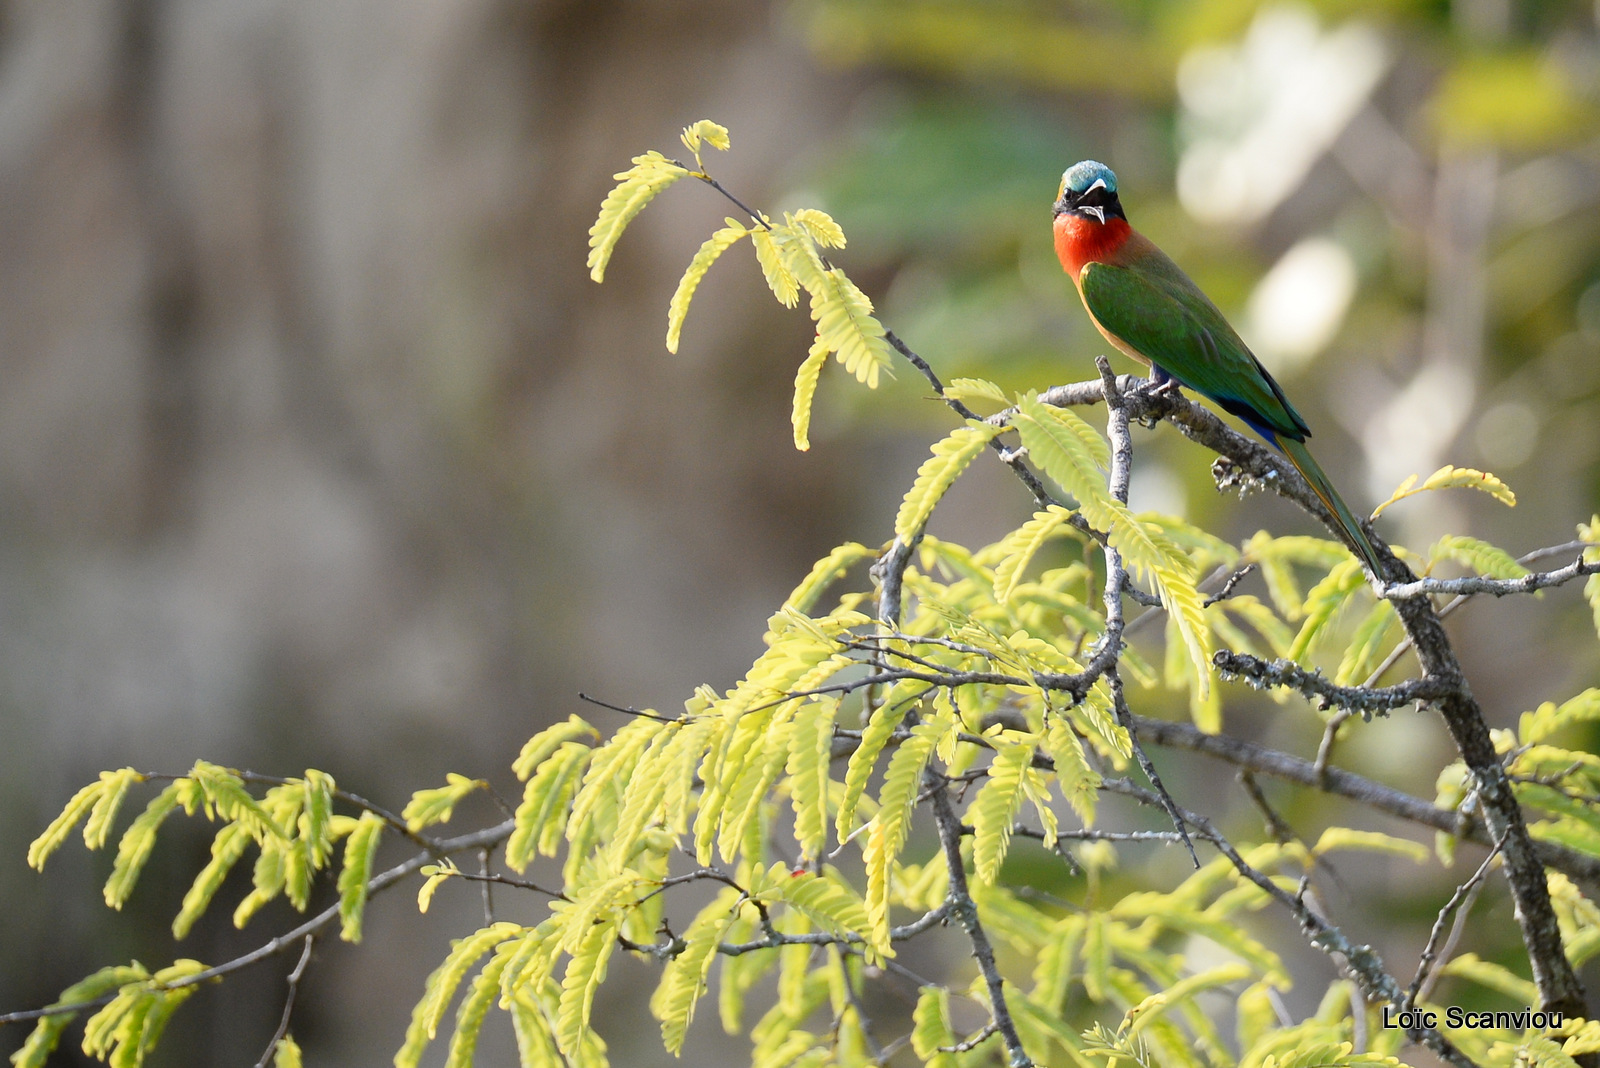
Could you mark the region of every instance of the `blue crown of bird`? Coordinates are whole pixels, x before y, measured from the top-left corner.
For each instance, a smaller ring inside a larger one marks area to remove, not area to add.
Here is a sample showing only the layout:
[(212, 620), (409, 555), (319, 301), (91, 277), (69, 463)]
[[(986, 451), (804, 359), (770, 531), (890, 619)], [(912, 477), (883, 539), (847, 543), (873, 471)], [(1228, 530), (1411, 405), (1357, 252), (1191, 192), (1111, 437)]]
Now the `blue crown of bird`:
[(1095, 160), (1085, 160), (1071, 166), (1063, 175), (1055, 208), (1057, 214), (1070, 213), (1105, 223), (1108, 217), (1125, 217), (1118, 200), (1116, 176), (1110, 168)]

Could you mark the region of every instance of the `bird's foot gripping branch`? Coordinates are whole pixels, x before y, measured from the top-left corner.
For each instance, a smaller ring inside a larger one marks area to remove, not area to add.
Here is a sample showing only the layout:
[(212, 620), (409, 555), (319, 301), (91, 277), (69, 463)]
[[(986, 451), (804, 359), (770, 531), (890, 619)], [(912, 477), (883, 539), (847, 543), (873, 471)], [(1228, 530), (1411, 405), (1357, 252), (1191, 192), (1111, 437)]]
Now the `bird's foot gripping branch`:
[[(476, 882), (485, 916), (426, 978), (395, 1064), (417, 1065), (437, 1038), (451, 1067), (470, 1063), (485, 1020), (506, 1016), (524, 1065), (605, 1065), (609, 1040), (638, 1038), (596, 1021), (609, 964), (626, 953), (657, 969), (649, 1009), (674, 1053), (709, 1026), (748, 1036), (753, 1066), (928, 1064), (1223, 1066), (1398, 1065), (1418, 1043), (1452, 1065), (1569, 1064), (1600, 1051), (1574, 971), (1599, 950), (1600, 762), (1572, 739), (1600, 717), (1600, 690), (1554, 696), (1511, 729), (1490, 732), (1439, 620), (1479, 595), (1524, 593), (1590, 575), (1585, 595), (1600, 610), (1595, 521), (1570, 544), (1520, 557), (1464, 535), (1419, 551), (1391, 550), (1368, 529), (1375, 587), (1347, 546), (1351, 523), (1279, 453), (1242, 436), (1174, 388), (1110, 374), (1020, 395), (971, 377), (948, 382), (878, 320), (868, 297), (828, 258), (845, 234), (820, 210), (773, 217), (747, 207), (710, 176), (701, 153), (729, 147), (726, 130), (704, 121), (683, 132), (693, 165), (648, 152), (620, 175), (591, 233), (590, 269), (598, 282), (625, 227), (654, 196), (686, 176), (712, 186), (739, 209), (693, 256), (668, 310), (668, 348), (675, 348), (694, 292), (718, 256), (746, 239), (774, 296), (788, 307), (807, 297), (817, 339), (796, 373), (793, 437), (805, 449), (814, 388), (831, 355), (867, 387), (904, 358), (959, 418), (916, 474), (885, 545), (844, 544), (819, 561), (769, 621), (765, 651), (732, 689), (697, 691), (678, 714), (623, 708), (562, 722), (533, 737), (512, 764), (524, 792), (505, 821), (448, 838), (437, 830), (485, 782), (461, 776), (416, 794), (399, 815), (338, 789), (325, 773), (281, 781), (202, 764), (180, 777), (113, 771), (79, 793), (28, 856), (37, 867), (81, 824), (90, 849), (109, 844), (125, 797), (160, 787), (121, 834), (107, 903), (127, 901), (164, 820), (179, 810), (219, 826), (212, 852), (173, 926), (181, 939), (218, 896), (230, 869), (252, 855), (251, 888), (232, 914), (239, 926), (278, 896), (305, 913), (319, 878), (335, 882), (339, 900), (231, 962), (112, 965), (65, 991), (56, 1004), (0, 1018), (35, 1027), (13, 1062), (38, 1067), (84, 1014), (83, 1049), (114, 1064), (140, 1064), (175, 1010), (207, 981), (271, 959), (286, 966), (286, 1009), (260, 1063), (299, 1064), (290, 1010), (318, 938), (358, 939), (369, 895), (412, 884), (422, 904)], [(1231, 477), (1265, 485), (1325, 523), (1338, 540), (1263, 532), (1236, 546), (1179, 518), (1129, 510), (1135, 422), (1165, 422), (1227, 463)], [(1426, 947), (1403, 973), (1370, 944), (1386, 929), (1359, 894), (1323, 894), (1342, 855), (1355, 851), (1429, 869), (1469, 853), (1471, 870), (1400, 944)], [(1338, 741), (1364, 718), (1412, 707), (1435, 710), (1461, 756), (1399, 788), (1337, 766)], [(969, 549), (926, 533), (949, 486), (987, 452), (1017, 474), (1026, 519), (994, 544)], [(1238, 679), (1282, 697), (1285, 717), (1325, 716), (1315, 762), (1225, 733), (1240, 689)], [(1234, 767), (1266, 829), (1250, 833), (1161, 786), (1153, 750), (1180, 782), (1179, 751)], [(1493, 476), (1447, 469), (1395, 496), (1470, 484), (1514, 503)], [(1516, 934), (1468, 921), (1501, 895), (1512, 899)], [(529, 895), (540, 917), (525, 924), (496, 918), (506, 894)], [(1299, 792), (1274, 809), (1259, 778)], [(1171, 708), (1176, 694), (1193, 724), (1141, 714)], [(379, 870), (383, 843), (412, 854)], [(1386, 831), (1343, 827), (1343, 818), (1386, 821)], [(1528, 568), (1562, 552), (1574, 558), (1551, 572)], [(1104, 433), (1078, 412), (1104, 404)], [(1340, 804), (1336, 813), (1298, 803), (1314, 796)], [(1288, 939), (1325, 953), (1317, 968)]]

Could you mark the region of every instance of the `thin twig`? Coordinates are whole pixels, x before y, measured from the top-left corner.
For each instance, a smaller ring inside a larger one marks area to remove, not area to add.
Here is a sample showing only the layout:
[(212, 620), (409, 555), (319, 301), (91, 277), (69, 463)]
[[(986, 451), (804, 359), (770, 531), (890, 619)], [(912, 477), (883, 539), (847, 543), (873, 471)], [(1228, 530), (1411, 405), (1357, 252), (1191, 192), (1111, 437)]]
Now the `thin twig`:
[(304, 939), (304, 946), (298, 962), (286, 978), (287, 992), (283, 1011), (277, 1028), (255, 1068), (265, 1068), (273, 1058), (279, 1043), (287, 1035), (300, 982), (310, 961), (316, 937), (315, 933), (308, 933)]
[[(1116, 666), (1122, 652), (1124, 621), (1121, 596), (1129, 581), (1120, 551), (1108, 543), (1104, 547), (1107, 570), (1104, 593), (1106, 625), (1095, 654), (1084, 674), (1091, 676), (1098, 672), (1108, 683), (1117, 720), (1129, 736), (1130, 745), (1141, 768), (1161, 799), (1197, 870), (1201, 866), (1180, 814), (1138, 738), (1137, 727), (1127, 703), (1121, 676)], [(1132, 449), (1128, 412), (1107, 358), (1102, 355), (1096, 359), (1108, 412), (1108, 437), (1111, 447), (1111, 462), (1108, 474), (1108, 488), (1115, 499), (1126, 505), (1131, 481)]]
[[(787, 945), (834, 945), (842, 947), (864, 943), (865, 937), (854, 933), (842, 934), (815, 931), (797, 934), (784, 933), (774, 929), (767, 932), (762, 938), (740, 943), (720, 943), (717, 950), (720, 955), (737, 956), (760, 950), (778, 948)], [(950, 914), (949, 904), (942, 904), (909, 924), (890, 928), (889, 937), (892, 942), (909, 940), (945, 922)]]
[[(1183, 817), (1201, 838), (1209, 842), (1228, 859), (1239, 874), (1260, 888), (1294, 915), (1311, 944), (1322, 952), (1340, 957), (1369, 998), (1398, 1005), (1403, 994), (1394, 978), (1386, 971), (1381, 958), (1372, 947), (1354, 943), (1338, 928), (1309, 908), (1299, 895), (1289, 893), (1274, 880), (1248, 863), (1208, 818), (1191, 812), (1184, 812)], [(1476, 1064), (1433, 1027), (1413, 1027), (1407, 1029), (1408, 1036), (1459, 1068), (1477, 1068)], [(1124, 779), (1108, 779), (1102, 784), (1108, 789), (1134, 798), (1147, 805), (1163, 807), (1155, 794)]]
[(491, 926), (495, 923), (492, 893), (493, 877), (490, 864), (491, 852), (487, 847), (481, 847), (479, 851), (481, 888), (485, 927)]
[(702, 169), (695, 170), (676, 160), (669, 160), (689, 172), (691, 177), (696, 178), (717, 191), (735, 205), (758, 225), (769, 231), (771, 227), (764, 215), (750, 208), (721, 184)]
[(938, 1048), (940, 1052), (955, 1054), (968, 1052), (976, 1048), (998, 1032), (996, 1026), (991, 1022), (967, 1039), (950, 1046), (942, 1046)]
[(1326, 857), (1316, 853), (1306, 841), (1278, 813), (1271, 805), (1250, 769), (1241, 769), (1236, 777), (1252, 802), (1261, 813), (1269, 831), (1280, 844), (1296, 843), (1301, 846), (1312, 859), (1315, 866), (1326, 872), (1331, 881), (1342, 890), (1346, 889), (1338, 874)]
[(1385, 712), (1419, 701), (1434, 701), (1459, 692), (1460, 680), (1427, 676), (1395, 686), (1383, 688), (1350, 687), (1335, 685), (1318, 671), (1309, 671), (1293, 661), (1285, 659), (1266, 661), (1253, 656), (1224, 650), (1214, 654), (1213, 664), (1225, 677), (1239, 678), (1259, 688), (1281, 687), (1295, 690), (1309, 699), (1319, 700), (1321, 708), (1340, 707), (1364, 713)]
[[(1124, 630), (1125, 638), (1145, 628), (1154, 622), (1164, 617), (1166, 613), (1165, 605), (1161, 604), (1159, 598), (1153, 598), (1155, 604), (1150, 606), (1151, 610), (1142, 613), (1128, 622)], [(1197, 591), (1205, 593), (1214, 588), (1221, 589), (1216, 583), (1232, 584), (1235, 575), (1243, 576), (1241, 572), (1234, 572), (1225, 566), (1218, 566), (1203, 580), (1197, 584)], [(1206, 606), (1222, 599), (1220, 592), (1218, 596), (1207, 601)], [(1248, 565), (1243, 573), (1247, 573), (1253, 565)]]
[(840, 964), (842, 984), (850, 1007), (854, 1009), (858, 1019), (861, 1034), (875, 1062), (882, 1065), (886, 1059), (884, 1049), (872, 1033), (871, 1020), (861, 999), (841, 954)]
[(1347, 708), (1340, 708), (1330, 716), (1320, 740), (1314, 766), (1320, 780), (1325, 777), (1332, 757), (1332, 752), (1340, 727), (1356, 714)]
[[(1455, 889), (1451, 897), (1441, 909), (1430, 932), (1428, 941), (1419, 959), (1417, 972), (1407, 990), (1401, 1009), (1408, 1010), (1414, 1007), (1419, 999), (1426, 996), (1424, 989), (1431, 990), (1434, 980), (1434, 966), (1436, 961), (1447, 958), (1460, 934), (1472, 902), (1483, 884), (1494, 861), (1502, 854), (1498, 843), (1470, 878)], [(1452, 926), (1451, 936), (1442, 954), (1439, 948), (1446, 924), (1453, 918), (1457, 921)]]
[[(1026, 1052), (1011, 1016), (1004, 989), (1004, 981), (998, 968), (993, 948), (982, 925), (976, 904), (970, 894), (960, 842), (960, 825), (948, 792), (942, 784), (932, 795), (932, 806), (949, 877), (947, 901), (951, 913), (966, 932), (989, 996), (991, 1020), (1002, 1036), (1006, 1048), (1009, 1068), (1030, 1068), (1034, 1063)], [(936, 776), (930, 769), (926, 775)]]
[[(477, 882), (487, 884), (496, 884), (536, 892), (558, 900), (570, 900), (562, 892), (552, 890), (530, 881), (496, 873), (473, 872), (458, 870), (451, 876), (470, 882)], [(492, 917), (489, 922), (493, 922)]]
[(1423, 578), (1408, 582), (1391, 584), (1384, 589), (1383, 596), (1392, 601), (1418, 598), (1436, 594), (1459, 594), (1471, 595), (1486, 594), (1497, 597), (1531, 592), (1560, 585), (1578, 578), (1600, 573), (1600, 561), (1589, 562), (1580, 557), (1571, 564), (1553, 571), (1533, 572), (1516, 579), (1497, 579), (1474, 576), (1449, 579)]
[(620, 706), (589, 695), (580, 691), (577, 695), (580, 700), (594, 705), (638, 718), (643, 718), (665, 723), (676, 722), (676, 717), (667, 717), (648, 711), (626, 706)]
[(1249, 563), (1229, 574), (1223, 586), (1219, 592), (1207, 598), (1203, 603), (1203, 607), (1209, 607), (1217, 603), (1227, 600), (1233, 593), (1236, 586), (1246, 577), (1254, 571), (1257, 566), (1253, 563)]
[[(886, 340), (925, 377), (938, 395), (963, 419), (983, 421), (963, 401), (946, 393), (942, 381), (929, 364), (892, 331), (886, 331)], [(1027, 465), (1016, 450), (1009, 449), (996, 438), (990, 440), (990, 446), (1024, 484), (1034, 499), (1036, 508), (1043, 509), (1052, 504), (1062, 503), (1049, 492), (1041, 480)]]
[(1136, 721), (1127, 705), (1120, 673), (1114, 670), (1107, 675), (1111, 690), (1117, 721), (1128, 733), (1133, 751), (1142, 770), (1151, 784), (1163, 807), (1181, 838), (1196, 870), (1200, 869), (1201, 865), (1186, 828), (1182, 812), (1164, 786), (1153, 764), (1138, 738)]
[(1270, 804), (1250, 770), (1242, 769), (1237, 776), (1237, 780), (1263, 817), (1268, 831), (1279, 844), (1287, 844), (1293, 842), (1305, 844), (1298, 834), (1287, 824)]

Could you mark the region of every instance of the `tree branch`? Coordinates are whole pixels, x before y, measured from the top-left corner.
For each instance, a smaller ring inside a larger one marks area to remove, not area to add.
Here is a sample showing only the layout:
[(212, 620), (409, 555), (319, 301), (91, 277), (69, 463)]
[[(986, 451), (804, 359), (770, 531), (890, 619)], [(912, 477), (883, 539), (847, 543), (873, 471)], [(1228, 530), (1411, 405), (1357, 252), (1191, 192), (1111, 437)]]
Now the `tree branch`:
[[(234, 959), (165, 984), (165, 989), (179, 989), (226, 976), (288, 950), (309, 936), (314, 936), (340, 918), (340, 904), (336, 903), (293, 929)], [(508, 819), (497, 825), (450, 839), (432, 841), (428, 850), (370, 879), (366, 885), (369, 897), (390, 887), (438, 858), (486, 846), (498, 845), (510, 836), (514, 828), (514, 821)], [(72, 1014), (108, 1004), (118, 996), (116, 991), (96, 999), (0, 1015), (0, 1025), (32, 1021), (49, 1016)]]
[(1327, 679), (1318, 671), (1308, 671), (1293, 661), (1280, 659), (1269, 662), (1247, 654), (1220, 651), (1213, 656), (1213, 663), (1225, 677), (1242, 679), (1259, 689), (1282, 687), (1295, 690), (1307, 698), (1317, 700), (1322, 708), (1339, 707), (1362, 713), (1385, 712), (1416, 702), (1434, 701), (1454, 692), (1454, 687), (1445, 680), (1427, 677), (1384, 688), (1338, 686)]
[[(796, 944), (817, 945), (848, 945), (865, 943), (864, 937), (857, 935), (836, 935), (826, 932), (808, 932), (801, 934), (788, 934), (772, 930), (762, 938), (742, 943), (720, 943), (717, 950), (721, 955), (737, 956), (754, 951)], [(914, 937), (944, 922), (950, 914), (949, 904), (943, 904), (909, 924), (890, 928), (889, 937), (891, 941), (903, 941)]]
[[(1386, 814), (1456, 836), (1479, 845), (1492, 846), (1494, 842), (1481, 821), (1466, 811), (1439, 808), (1424, 800), (1341, 768), (1318, 764), (1272, 748), (1224, 734), (1205, 734), (1190, 724), (1133, 715), (1132, 721), (1141, 739), (1150, 744), (1200, 753), (1241, 768), (1346, 798)], [(1600, 860), (1550, 842), (1533, 842), (1539, 862), (1591, 887), (1600, 887)], [(966, 681), (967, 673), (935, 677), (919, 673), (915, 677), (930, 681), (930, 688)], [(835, 756), (847, 756), (860, 733), (836, 729), (836, 737), (846, 743)], [(987, 747), (988, 740), (976, 735), (962, 735), (964, 741)], [(1054, 768), (1048, 757), (1036, 754), (1035, 767)], [(881, 683), (902, 676), (887, 672), (873, 680)], [(1075, 836), (1061, 831), (1060, 838)], [(1093, 839), (1099, 833), (1081, 835)], [(985, 672), (972, 674), (987, 679)]]
[[(1326, 954), (1339, 956), (1369, 998), (1399, 1005), (1404, 995), (1397, 982), (1385, 969), (1381, 958), (1371, 946), (1354, 944), (1341, 930), (1312, 911), (1300, 896), (1288, 893), (1272, 879), (1249, 864), (1206, 817), (1184, 811), (1183, 817), (1201, 837), (1226, 856), (1239, 874), (1259, 887), (1293, 914), (1312, 945)], [(1476, 1064), (1434, 1028), (1411, 1027), (1407, 1029), (1408, 1036), (1458, 1068), (1477, 1068)], [(1103, 785), (1109, 790), (1127, 795), (1153, 807), (1165, 807), (1154, 794), (1124, 779), (1108, 780)]]
[[(1481, 821), (1464, 812), (1440, 808), (1423, 800), (1337, 767), (1329, 767), (1320, 778), (1315, 763), (1229, 735), (1209, 735), (1188, 724), (1139, 717), (1135, 718), (1142, 736), (1153, 744), (1202, 753), (1239, 767), (1347, 798), (1387, 814), (1491, 847), (1495, 844)], [(1534, 842), (1539, 862), (1591, 886), (1600, 886), (1600, 860), (1548, 842)]]
[[(1585, 991), (1566, 957), (1540, 858), (1495, 750), (1486, 723), (1430, 599), (1418, 593), (1396, 597), (1392, 591), (1416, 589), (1417, 577), (1364, 522), (1358, 519), (1382, 562), (1383, 575), (1373, 576), (1390, 597), (1425, 675), (1451, 688), (1434, 703), (1474, 779), (1491, 836), (1501, 843), (1516, 916), (1543, 1006), (1576, 1017), (1587, 1017)], [(1209, 410), (1171, 390), (1152, 390), (1133, 378), (1119, 381), (1130, 415), (1165, 419), (1190, 439), (1223, 457), (1223, 482), (1241, 476), (1269, 487), (1317, 518), (1343, 541), (1336, 521), (1298, 473), (1271, 450), (1240, 435)], [(1082, 382), (1048, 391), (1040, 398), (1054, 404), (1086, 404), (1106, 399), (1103, 382)], [(1574, 578), (1581, 562), (1552, 575), (1571, 571)]]
[[(1201, 866), (1177, 806), (1170, 796), (1139, 739), (1135, 722), (1127, 703), (1118, 665), (1123, 647), (1124, 618), (1122, 596), (1130, 581), (1121, 552), (1108, 541), (1103, 548), (1107, 571), (1103, 594), (1106, 625), (1095, 653), (1082, 674), (1086, 681), (1084, 692), (1100, 677), (1105, 677), (1111, 691), (1116, 720), (1128, 734), (1131, 747), (1141, 769), (1161, 800), (1176, 831), (1180, 834), (1196, 871)], [(1108, 410), (1108, 439), (1111, 445), (1111, 460), (1108, 475), (1108, 488), (1113, 498), (1126, 505), (1131, 481), (1132, 449), (1128, 411), (1107, 359), (1101, 355), (1096, 361)]]
[(1586, 562), (1581, 557), (1565, 567), (1553, 571), (1533, 572), (1516, 579), (1497, 579), (1474, 576), (1446, 579), (1423, 578), (1414, 581), (1390, 585), (1383, 592), (1383, 596), (1391, 600), (1418, 598), (1433, 594), (1447, 594), (1468, 595), (1487, 594), (1497, 597), (1526, 593), (1561, 585), (1577, 578), (1600, 573), (1600, 561)]
[(1500, 856), (1500, 849), (1497, 845), (1468, 880), (1456, 888), (1451, 897), (1441, 909), (1431, 930), (1428, 941), (1419, 959), (1417, 971), (1405, 995), (1405, 999), (1400, 1008), (1404, 1010), (1414, 1007), (1424, 988), (1431, 987), (1434, 966), (1439, 957), (1439, 948), (1446, 926), (1460, 911), (1460, 915), (1453, 927), (1449, 944), (1453, 944), (1460, 932), (1472, 900), (1488, 875), (1493, 862)]
[(1010, 1014), (1004, 991), (1004, 981), (997, 966), (993, 948), (980, 922), (977, 905), (971, 897), (960, 847), (961, 825), (942, 777), (929, 770), (926, 774), (930, 780), (932, 806), (949, 877), (947, 901), (951, 913), (961, 925), (973, 947), (973, 953), (988, 990), (992, 1022), (1001, 1035), (1007, 1050), (1009, 1068), (1031, 1068), (1033, 1063), (1025, 1050)]
[[(924, 376), (941, 399), (964, 420), (984, 421), (957, 397), (946, 394), (943, 383), (929, 364), (892, 331), (886, 331), (886, 340)], [(1052, 504), (1062, 504), (1047, 489), (1040, 478), (1024, 462), (1019, 452), (1005, 446), (997, 439), (991, 439), (990, 446), (1013, 471), (1033, 496), (1036, 508), (1043, 509)], [(992, 417), (986, 421), (999, 426)]]
[(298, 962), (289, 974), (286, 981), (287, 991), (284, 1008), (277, 1029), (268, 1043), (265, 1051), (257, 1063), (255, 1068), (266, 1068), (273, 1058), (279, 1042), (287, 1035), (300, 983), (311, 958), (316, 936), (313, 932), (305, 936), (303, 950)]
[[(1573, 540), (1563, 544), (1534, 550), (1517, 558), (1517, 563), (1525, 566), (1537, 560), (1594, 547), (1591, 543), (1580, 540)], [(1383, 676), (1412, 646), (1410, 637), (1406, 635), (1373, 671), (1365, 681), (1362, 686), (1374, 686)], [(1449, 616), (1469, 602), (1473, 594), (1465, 593), (1456, 596), (1437, 611), (1441, 620)]]

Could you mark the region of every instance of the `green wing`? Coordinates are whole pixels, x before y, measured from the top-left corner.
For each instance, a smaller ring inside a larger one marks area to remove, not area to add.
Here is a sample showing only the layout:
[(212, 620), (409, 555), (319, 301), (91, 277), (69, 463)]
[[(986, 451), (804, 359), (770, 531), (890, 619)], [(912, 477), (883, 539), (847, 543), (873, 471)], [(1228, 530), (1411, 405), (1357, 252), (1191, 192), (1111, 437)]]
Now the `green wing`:
[(1301, 441), (1310, 433), (1303, 419), (1218, 310), (1182, 271), (1162, 254), (1154, 253), (1148, 266), (1129, 267), (1095, 263), (1086, 266), (1081, 277), (1082, 296), (1089, 311), (1100, 325), (1183, 385), (1201, 393), (1244, 420), (1270, 440), (1279, 435)]

